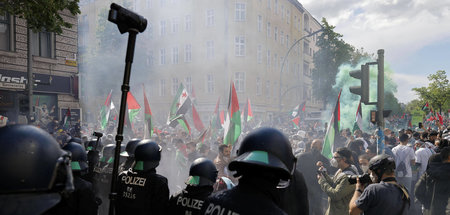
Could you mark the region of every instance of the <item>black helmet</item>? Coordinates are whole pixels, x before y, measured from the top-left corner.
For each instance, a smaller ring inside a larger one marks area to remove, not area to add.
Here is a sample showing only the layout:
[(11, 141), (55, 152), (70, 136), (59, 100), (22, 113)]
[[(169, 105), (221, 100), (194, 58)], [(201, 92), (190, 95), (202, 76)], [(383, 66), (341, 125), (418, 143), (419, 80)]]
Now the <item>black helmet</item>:
[(159, 164), (160, 159), (161, 161), (161, 148), (157, 143), (152, 141), (148, 139), (143, 139), (145, 140), (140, 141), (136, 147), (135, 150), (135, 163), (133, 169), (136, 170), (140, 170), (144, 171), (156, 168)]
[(70, 169), (70, 154), (61, 149), (59, 145), (53, 137), (42, 129), (29, 125), (13, 125), (0, 128), (0, 171), (2, 175), (0, 182), (0, 214), (41, 214), (58, 203), (61, 198), (60, 192), (69, 192), (73, 191), (73, 183), (72, 172)]
[(188, 181), (187, 179), (186, 184), (193, 186), (213, 186), (217, 178), (218, 172), (217, 168), (211, 160), (204, 158), (197, 158), (191, 165), (190, 167)]
[(141, 140), (142, 139), (133, 139), (129, 141), (126, 145), (125, 151), (123, 151), (120, 155), (124, 157), (134, 157), (134, 152), (137, 145)]
[[(102, 153), (102, 159), (101, 157), (100, 162), (112, 163), (114, 162), (115, 150), (116, 144), (108, 144), (103, 148)], [(120, 152), (122, 152), (124, 151), (126, 146), (123, 144), (121, 144), (121, 147)]]
[(381, 178), (385, 171), (390, 170), (390, 171), (394, 171), (396, 167), (394, 158), (386, 154), (380, 154), (382, 155), (378, 155), (370, 159), (369, 164), (369, 169), (374, 172), (377, 175), (379, 182)]
[(101, 141), (98, 142), (98, 146), (97, 144), (97, 140), (95, 139), (92, 140), (87, 142), (86, 146), (86, 150), (89, 151), (97, 150), (98, 151), (100, 150), (102, 146)]
[(241, 167), (247, 166), (251, 168), (251, 166), (257, 166), (274, 170), (279, 178), (285, 180), (289, 180), (295, 168), (296, 159), (293, 154), (291, 146), (286, 136), (275, 128), (261, 128), (247, 135), (241, 144), (237, 152), (237, 157), (228, 166), (230, 171), (237, 171), (237, 175), (241, 175), (246, 170), (242, 170)]
[(82, 144), (82, 140), (80, 138), (76, 137), (70, 137), (72, 138), (68, 141), (70, 142), (74, 142), (80, 144)]
[(81, 145), (75, 142), (70, 142), (62, 148), (65, 150), (69, 152), (71, 152), (71, 163), (72, 171), (84, 173), (88, 173), (86, 171), (88, 170), (87, 157), (86, 151), (84, 149)]

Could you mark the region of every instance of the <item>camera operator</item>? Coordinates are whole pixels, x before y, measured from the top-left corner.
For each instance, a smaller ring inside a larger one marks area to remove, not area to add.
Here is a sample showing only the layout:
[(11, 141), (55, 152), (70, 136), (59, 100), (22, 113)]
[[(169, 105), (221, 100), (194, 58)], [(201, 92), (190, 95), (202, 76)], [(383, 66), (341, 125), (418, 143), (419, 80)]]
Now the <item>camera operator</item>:
[(399, 214), (397, 215), (408, 214), (408, 208), (409, 210), (410, 200), (407, 189), (403, 186), (397, 183), (395, 176), (395, 162), (393, 158), (385, 154), (374, 156), (370, 161), (369, 168), (370, 176), (372, 180), (373, 184), (368, 185), (361, 183), (359, 177), (357, 180), (356, 190), (355, 191), (349, 205), (351, 215), (360, 215), (363, 211), (365, 215), (380, 214)]
[(330, 163), (334, 167), (339, 169), (332, 178), (324, 172), (323, 166), (319, 167), (318, 183), (320, 184), (321, 188), (328, 196), (328, 201), (329, 205), (325, 215), (333, 215), (346, 214), (348, 211), (348, 204), (352, 196), (353, 191), (356, 186), (349, 183), (348, 178), (352, 175), (358, 175), (358, 172), (352, 161), (352, 153), (349, 149), (345, 148), (338, 148), (336, 152), (333, 155), (333, 157)]

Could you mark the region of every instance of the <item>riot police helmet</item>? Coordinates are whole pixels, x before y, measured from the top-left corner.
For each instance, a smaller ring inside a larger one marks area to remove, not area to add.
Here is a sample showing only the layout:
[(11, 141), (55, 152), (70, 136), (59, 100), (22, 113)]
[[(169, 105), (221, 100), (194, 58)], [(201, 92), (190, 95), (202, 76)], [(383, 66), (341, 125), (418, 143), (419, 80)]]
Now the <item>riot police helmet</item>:
[(198, 159), (194, 160), (190, 167), (188, 180), (186, 182), (187, 185), (196, 186), (213, 186), (216, 181), (218, 173), (218, 171), (216, 167), (212, 161), (206, 158), (196, 158)]
[(61, 199), (61, 193), (68, 193), (74, 190), (72, 172), (70, 168), (70, 153), (61, 149), (57, 141), (49, 134), (41, 129), (31, 125), (10, 125), (0, 128), (0, 171), (2, 175), (0, 182), (0, 214), (41, 214), (57, 204)]
[(75, 137), (71, 137), (69, 141), (70, 142), (76, 142), (74, 143), (82, 144), (83, 142), (81, 138)]
[(102, 147), (101, 140), (97, 143), (97, 141), (98, 140), (94, 139), (89, 141), (86, 143), (86, 150), (89, 151), (99, 151), (101, 148)]
[(126, 145), (125, 149), (120, 155), (124, 157), (134, 157), (134, 152), (137, 145), (141, 140), (142, 139), (135, 139), (137, 138), (130, 140)]
[(161, 159), (161, 153), (162, 149), (157, 143), (152, 141), (148, 139), (144, 139), (138, 143), (135, 149), (135, 163), (133, 167), (134, 170), (146, 171), (149, 170), (156, 168), (158, 166)]
[(71, 167), (73, 172), (78, 172), (82, 174), (86, 174), (88, 169), (87, 159), (87, 155), (86, 152), (83, 147), (79, 144), (75, 142), (70, 142), (62, 148), (62, 149), (71, 153)]
[(293, 154), (289, 140), (283, 133), (276, 129), (272, 128), (261, 128), (251, 133), (244, 138), (237, 152), (237, 156), (228, 166), (229, 170), (237, 172), (236, 176), (242, 175), (247, 169), (258, 168), (274, 171), (276, 176), (283, 180), (289, 180), (295, 169), (296, 158)]

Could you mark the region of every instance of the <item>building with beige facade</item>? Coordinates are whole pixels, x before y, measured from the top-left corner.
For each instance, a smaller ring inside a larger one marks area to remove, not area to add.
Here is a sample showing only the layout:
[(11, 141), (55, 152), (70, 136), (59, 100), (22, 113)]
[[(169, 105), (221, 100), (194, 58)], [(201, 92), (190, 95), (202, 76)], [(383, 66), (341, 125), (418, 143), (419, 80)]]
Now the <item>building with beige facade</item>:
[[(54, 119), (61, 120), (70, 107), (72, 114), (72, 119), (76, 121), (81, 118), (82, 112), (80, 108), (78, 96), (77, 38), (78, 40), (77, 25), (77, 18), (68, 12), (64, 11), (60, 13), (64, 20), (72, 24), (72, 28), (63, 28), (63, 33), (60, 35), (48, 32), (31, 33), (31, 47), (28, 46), (26, 20), (7, 14), (0, 14), (0, 115), (8, 118), (8, 123), (32, 123), (30, 119), (40, 126), (44, 126)], [(31, 68), (33, 82), (33, 86), (31, 100), (28, 94), (28, 57), (27, 53), (29, 48), (31, 48)], [(32, 106), (32, 113), (29, 115), (29, 102)]]
[[(214, 110), (217, 101), (220, 96), (221, 111), (227, 107), (230, 82), (234, 81), (241, 108), (250, 99), (255, 120), (271, 121), (277, 116), (282, 115), (287, 116), (296, 105), (306, 101), (306, 112), (319, 110), (322, 105), (312, 97), (312, 87), (311, 72), (314, 67), (313, 56), (317, 48), (315, 44), (317, 35), (306, 37), (305, 36), (320, 29), (320, 24), (306, 10), (300, 3), (294, 0), (133, 0), (130, 8), (148, 19), (147, 31), (139, 35), (145, 41), (138, 46), (146, 49), (146, 61), (149, 77), (142, 77), (148, 80), (145, 85), (154, 117), (161, 123), (165, 122), (173, 98), (180, 83), (185, 85), (189, 92), (195, 91), (197, 109), (205, 123)], [(98, 14), (109, 6), (110, 2), (87, 0), (81, 2), (82, 15), (79, 20), (91, 29), (95, 27)], [(85, 36), (80, 29), (80, 38), (84, 40), (83, 44), (87, 46), (95, 40), (95, 32), (87, 30)], [(284, 57), (290, 48), (292, 48), (285, 61)]]

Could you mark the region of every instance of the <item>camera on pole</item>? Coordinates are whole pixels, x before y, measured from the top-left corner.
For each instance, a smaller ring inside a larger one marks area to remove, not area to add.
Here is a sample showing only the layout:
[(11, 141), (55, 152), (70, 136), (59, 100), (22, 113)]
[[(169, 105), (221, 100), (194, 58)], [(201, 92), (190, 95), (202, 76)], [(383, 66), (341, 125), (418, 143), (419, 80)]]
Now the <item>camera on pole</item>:
[(110, 7), (109, 15), (108, 16), (108, 20), (113, 23), (117, 24), (118, 27), (121, 34), (125, 33), (129, 31), (129, 29), (135, 29), (139, 32), (141, 33), (146, 29), (147, 25), (147, 20), (143, 17), (137, 14), (114, 3), (112, 3)]
[(362, 80), (361, 81), (361, 85), (359, 86), (353, 86), (349, 88), (351, 93), (356, 94), (361, 96), (361, 102), (365, 104), (369, 104), (369, 65), (367, 64), (362, 64), (360, 70), (355, 70), (350, 72), (349, 75), (354, 78)]

